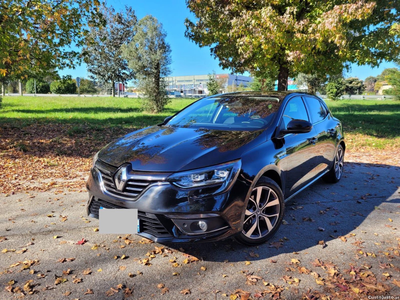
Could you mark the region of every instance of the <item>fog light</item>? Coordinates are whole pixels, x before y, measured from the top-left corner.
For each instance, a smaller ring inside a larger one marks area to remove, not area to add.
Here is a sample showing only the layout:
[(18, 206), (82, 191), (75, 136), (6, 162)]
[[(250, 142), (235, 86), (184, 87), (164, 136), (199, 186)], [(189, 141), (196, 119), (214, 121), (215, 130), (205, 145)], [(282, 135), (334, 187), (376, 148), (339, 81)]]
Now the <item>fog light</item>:
[(199, 228), (203, 231), (205, 231), (203, 232), (207, 231), (208, 227), (206, 222), (202, 221), (199, 221), (198, 224)]

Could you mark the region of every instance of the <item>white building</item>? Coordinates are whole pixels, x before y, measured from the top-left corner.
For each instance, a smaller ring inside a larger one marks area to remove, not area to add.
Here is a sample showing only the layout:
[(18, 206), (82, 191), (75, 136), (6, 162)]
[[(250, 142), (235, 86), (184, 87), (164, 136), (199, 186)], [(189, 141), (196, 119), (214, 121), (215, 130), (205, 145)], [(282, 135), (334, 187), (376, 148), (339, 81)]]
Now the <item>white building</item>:
[[(167, 86), (167, 90), (170, 95), (181, 96), (199, 96), (208, 94), (207, 83), (209, 80), (209, 75), (191, 75), (187, 76), (180, 76), (166, 77)], [(239, 75), (227, 74), (216, 74), (215, 79), (221, 83), (221, 93), (228, 91), (228, 86), (235, 86), (237, 87), (241, 85), (247, 87), (253, 79), (251, 77)]]

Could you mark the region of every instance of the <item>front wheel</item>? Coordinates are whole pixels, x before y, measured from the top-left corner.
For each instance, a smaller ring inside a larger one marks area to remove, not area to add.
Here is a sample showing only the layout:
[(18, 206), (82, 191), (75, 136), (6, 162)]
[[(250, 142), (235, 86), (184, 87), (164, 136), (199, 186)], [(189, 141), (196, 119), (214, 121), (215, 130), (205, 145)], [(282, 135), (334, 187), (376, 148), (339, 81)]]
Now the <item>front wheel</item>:
[(325, 175), (323, 179), (327, 182), (332, 183), (337, 183), (341, 178), (343, 173), (344, 163), (344, 149), (342, 145), (340, 144), (337, 149), (336, 155), (335, 156), (333, 165), (330, 171)]
[(258, 245), (264, 243), (272, 237), (278, 229), (282, 221), (284, 213), (284, 199), (282, 191), (275, 181), (269, 178), (261, 177), (252, 191), (246, 207), (242, 232), (235, 237), (241, 243), (247, 245)]

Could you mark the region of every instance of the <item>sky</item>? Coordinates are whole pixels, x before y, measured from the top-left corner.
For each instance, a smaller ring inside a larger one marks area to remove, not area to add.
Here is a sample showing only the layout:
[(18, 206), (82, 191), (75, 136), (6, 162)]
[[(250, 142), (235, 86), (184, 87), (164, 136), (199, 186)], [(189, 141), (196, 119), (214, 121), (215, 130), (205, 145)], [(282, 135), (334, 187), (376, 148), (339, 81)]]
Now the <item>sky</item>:
[[(172, 52), (171, 51), (172, 63), (170, 67), (172, 72), (170, 76), (201, 75), (214, 73), (231, 73), (228, 69), (224, 70), (219, 66), (219, 62), (210, 55), (210, 47), (201, 48), (184, 36), (185, 28), (184, 22), (186, 18), (194, 20), (194, 16), (187, 8), (184, 0), (119, 0), (112, 0), (107, 3), (112, 6), (118, 11), (123, 10), (126, 5), (132, 7), (135, 11), (138, 20), (147, 15), (152, 15), (158, 19), (163, 25), (163, 27), (167, 34), (166, 40), (170, 44)], [(369, 76), (377, 76), (386, 68), (396, 67), (394, 63), (384, 62), (377, 68), (372, 68), (368, 66), (362, 66), (352, 65), (351, 71), (344, 73), (345, 77), (357, 77), (362, 80)], [(66, 69), (59, 71), (59, 75), (72, 75), (72, 77), (88, 78), (88, 74), (85, 63), (73, 69)]]

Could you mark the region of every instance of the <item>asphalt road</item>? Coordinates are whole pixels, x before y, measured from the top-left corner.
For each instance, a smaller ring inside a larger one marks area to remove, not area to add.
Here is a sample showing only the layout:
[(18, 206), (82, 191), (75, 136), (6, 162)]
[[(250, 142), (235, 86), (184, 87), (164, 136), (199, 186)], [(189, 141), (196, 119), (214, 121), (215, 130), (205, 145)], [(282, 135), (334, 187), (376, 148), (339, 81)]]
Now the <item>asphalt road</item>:
[(400, 298), (400, 186), (400, 167), (347, 163), (344, 178), (338, 184), (330, 185), (320, 181), (287, 203), (285, 221), (272, 241), (258, 247), (245, 247), (231, 240), (216, 243), (163, 245), (149, 242), (138, 236), (102, 235), (95, 231), (98, 226), (97, 220), (87, 218), (85, 214), (86, 193), (67, 193), (57, 195), (51, 192), (31, 194), (18, 194), (7, 197), (1, 196), (0, 244), (0, 299), (16, 299), (25, 294), (28, 299), (130, 299), (265, 299), (275, 296), (280, 299), (300, 299), (306, 296), (331, 295), (331, 299), (374, 299), (367, 296), (391, 296)]

